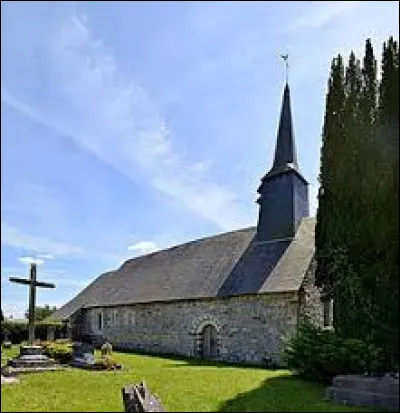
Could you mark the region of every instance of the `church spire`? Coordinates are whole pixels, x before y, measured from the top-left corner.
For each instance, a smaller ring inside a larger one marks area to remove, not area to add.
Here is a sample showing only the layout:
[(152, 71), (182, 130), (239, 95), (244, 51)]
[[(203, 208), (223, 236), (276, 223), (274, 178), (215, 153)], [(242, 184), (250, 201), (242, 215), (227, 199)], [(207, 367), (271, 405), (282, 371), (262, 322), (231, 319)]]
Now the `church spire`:
[[(258, 189), (259, 197), (257, 201), (260, 205), (257, 229), (257, 240), (263, 242), (268, 242), (293, 238), (303, 217), (307, 217), (309, 213), (308, 192), (308, 183), (300, 173), (298, 165), (293, 130), (289, 86), (287, 81), (284, 88), (283, 99), (276, 143), (274, 161), (271, 169), (262, 179)], [(282, 56), (287, 64), (287, 56)]]
[(273, 165), (270, 171), (268, 172), (267, 177), (275, 175), (289, 170), (293, 170), (299, 173), (296, 150), (293, 131), (290, 97), (290, 90), (287, 82), (284, 89), (284, 91), (277, 138), (275, 150), (275, 155)]

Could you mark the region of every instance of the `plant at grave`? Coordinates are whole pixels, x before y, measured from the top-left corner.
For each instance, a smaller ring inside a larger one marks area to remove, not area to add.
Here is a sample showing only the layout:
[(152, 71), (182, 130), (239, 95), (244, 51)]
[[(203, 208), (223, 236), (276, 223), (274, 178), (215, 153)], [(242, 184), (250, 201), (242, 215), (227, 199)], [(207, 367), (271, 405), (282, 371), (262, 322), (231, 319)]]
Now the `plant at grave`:
[(112, 353), (112, 345), (107, 340), (101, 347), (101, 354), (102, 356), (111, 355)]
[(113, 357), (109, 355), (105, 355), (101, 357), (101, 359), (95, 364), (101, 364), (105, 370), (112, 370), (118, 368), (119, 366), (119, 365), (116, 359)]

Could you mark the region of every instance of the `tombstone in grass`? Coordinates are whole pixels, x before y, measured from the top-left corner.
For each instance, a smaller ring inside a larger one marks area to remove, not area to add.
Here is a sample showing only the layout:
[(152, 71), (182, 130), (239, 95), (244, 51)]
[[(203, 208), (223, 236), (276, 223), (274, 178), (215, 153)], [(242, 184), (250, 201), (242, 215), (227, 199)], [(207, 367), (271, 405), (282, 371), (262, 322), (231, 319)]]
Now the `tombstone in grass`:
[(136, 385), (126, 386), (122, 388), (122, 395), (124, 407), (124, 412), (163, 412), (165, 411), (160, 401), (157, 396), (152, 394), (149, 390), (144, 382), (144, 381)]
[(12, 344), (12, 343), (9, 337), (9, 333), (10, 332), (6, 331), (4, 333), (3, 343), (2, 344), (3, 348), (11, 348)]
[(331, 400), (336, 403), (341, 403), (349, 405), (356, 406), (381, 409), (387, 412), (399, 412), (399, 379), (395, 377), (385, 376), (381, 377), (377, 377), (354, 375), (339, 375), (334, 377), (332, 386), (328, 387), (326, 391), (326, 398)]
[(54, 341), (55, 339), (55, 326), (49, 326), (47, 330), (47, 341)]
[(9, 361), (7, 366), (4, 370), (4, 374), (15, 374), (19, 372), (50, 370), (58, 368), (53, 359), (48, 358), (44, 353), (43, 347), (34, 344), (35, 336), (35, 309), (36, 289), (37, 287), (48, 288), (54, 288), (55, 284), (37, 281), (36, 276), (37, 270), (36, 263), (31, 263), (30, 270), (30, 278), (26, 279), (11, 277), (9, 281), (21, 284), (28, 285), (29, 289), (28, 342), (27, 346), (20, 346), (20, 355)]
[(94, 346), (88, 343), (77, 342), (73, 344), (72, 351), (72, 360), (70, 364), (75, 367), (85, 368), (90, 369), (95, 369), (100, 368), (95, 361), (94, 350)]

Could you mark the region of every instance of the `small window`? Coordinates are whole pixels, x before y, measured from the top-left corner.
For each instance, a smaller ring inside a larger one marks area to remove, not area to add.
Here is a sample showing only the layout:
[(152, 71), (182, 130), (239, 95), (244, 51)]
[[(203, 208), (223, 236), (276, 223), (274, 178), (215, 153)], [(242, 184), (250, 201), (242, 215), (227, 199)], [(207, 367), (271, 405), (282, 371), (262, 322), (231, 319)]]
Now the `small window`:
[(103, 322), (102, 313), (98, 313), (98, 328), (100, 331), (103, 327)]
[(323, 323), (324, 327), (328, 327), (332, 326), (332, 314), (333, 302), (334, 301), (331, 300), (323, 302)]

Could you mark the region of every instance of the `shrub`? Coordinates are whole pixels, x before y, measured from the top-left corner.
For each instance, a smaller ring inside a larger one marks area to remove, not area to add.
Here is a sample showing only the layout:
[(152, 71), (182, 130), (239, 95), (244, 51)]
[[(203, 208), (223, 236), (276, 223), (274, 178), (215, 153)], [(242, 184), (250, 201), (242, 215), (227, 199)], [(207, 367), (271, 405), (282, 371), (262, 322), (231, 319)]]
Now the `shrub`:
[(296, 371), (306, 378), (318, 381), (326, 382), (330, 382), (333, 377), (339, 374), (362, 374), (366, 373), (378, 375), (390, 370), (390, 366), (386, 363), (383, 350), (373, 345), (357, 339), (346, 339), (339, 337), (333, 330), (325, 330), (315, 326), (306, 320), (299, 327), (297, 335), (290, 340), (284, 350), (284, 357), (289, 368)]
[(101, 358), (98, 362), (98, 363), (103, 365), (104, 368), (108, 370), (112, 370), (118, 368), (119, 366), (115, 358), (109, 355), (105, 355), (101, 357)]
[(46, 344), (41, 343), (44, 347), (44, 351), (46, 355), (54, 359), (62, 364), (68, 364), (72, 359), (72, 344), (64, 343), (57, 343), (53, 342), (51, 343), (47, 342)]

